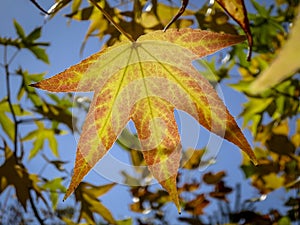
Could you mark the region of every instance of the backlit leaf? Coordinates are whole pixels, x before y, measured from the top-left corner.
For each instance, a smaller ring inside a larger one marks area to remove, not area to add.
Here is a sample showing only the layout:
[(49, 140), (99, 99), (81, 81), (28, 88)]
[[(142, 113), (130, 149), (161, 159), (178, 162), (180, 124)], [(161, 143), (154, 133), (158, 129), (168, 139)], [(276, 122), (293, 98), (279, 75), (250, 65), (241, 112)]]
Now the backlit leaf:
[(63, 179), (64, 178), (59, 177), (57, 178), (55, 178), (52, 180), (47, 181), (45, 184), (43, 184), (41, 188), (50, 192), (50, 200), (51, 198), (53, 208), (56, 209), (58, 201), (59, 193), (60, 192), (64, 192), (66, 191), (64, 186), (62, 185)]
[[(11, 140), (14, 140), (14, 124), (10, 116), (8, 115), (12, 113), (9, 105), (7, 100), (5, 99), (4, 99), (0, 101), (0, 126), (6, 134)], [(20, 105), (16, 104), (13, 104), (12, 107), (14, 112), (16, 116), (23, 116), (30, 115), (30, 113), (29, 112), (22, 109), (21, 109)]]
[(107, 152), (112, 146), (130, 119), (134, 122), (142, 148), (142, 152), (149, 169), (153, 175), (168, 192), (179, 210), (179, 203), (176, 185), (176, 179), (181, 153), (181, 144), (177, 126), (174, 115), (174, 108), (187, 112), (206, 128), (212, 132), (230, 141), (238, 146), (249, 155), (255, 163), (255, 157), (245, 137), (209, 82), (193, 67), (192, 62), (200, 57), (213, 53), (223, 48), (243, 41), (245, 37), (190, 29), (171, 29), (166, 32), (158, 31), (141, 36), (136, 42), (123, 41), (113, 46), (91, 56), (80, 63), (53, 77), (32, 85), (45, 90), (56, 92), (67, 92), (94, 91), (95, 95), (88, 112), (78, 146), (74, 173), (71, 183), (65, 196), (66, 199), (75, 189), (83, 178), (91, 169)]
[[(49, 45), (49, 43), (43, 42), (36, 42), (36, 40), (40, 38), (41, 34), (41, 27), (36, 28), (28, 35), (26, 35), (23, 29), (19, 23), (15, 20), (14, 21), (14, 25), (17, 33), (19, 37), (18, 43), (6, 43), (8, 44), (12, 44), (18, 48), (21, 49), (21, 48), (25, 48), (31, 51), (36, 57), (44, 62), (49, 64), (49, 59), (47, 54), (46, 53), (45, 49), (42, 48)], [(10, 39), (6, 40), (9, 41), (9, 40)]]
[(48, 140), (49, 146), (53, 154), (57, 157), (58, 157), (58, 146), (57, 141), (55, 137), (55, 131), (52, 129), (45, 128), (43, 123), (39, 121), (36, 121), (37, 129), (28, 133), (25, 137), (22, 138), (22, 142), (23, 141), (35, 140), (33, 142), (33, 147), (30, 152), (29, 157), (29, 159), (32, 159), (39, 151), (43, 149), (45, 140)]

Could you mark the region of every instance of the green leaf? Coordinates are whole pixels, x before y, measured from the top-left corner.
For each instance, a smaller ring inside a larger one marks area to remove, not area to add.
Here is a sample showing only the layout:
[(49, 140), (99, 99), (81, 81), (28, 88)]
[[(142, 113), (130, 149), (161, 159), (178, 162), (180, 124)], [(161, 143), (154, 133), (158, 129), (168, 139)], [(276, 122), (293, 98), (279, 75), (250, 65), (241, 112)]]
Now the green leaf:
[(48, 140), (49, 146), (54, 155), (58, 157), (59, 155), (58, 148), (58, 144), (56, 138), (54, 134), (54, 131), (51, 129), (52, 130), (48, 130)]
[(14, 26), (16, 31), (18, 35), (21, 39), (25, 39), (25, 35), (26, 36), (24, 31), (20, 24), (15, 20), (14, 21)]
[(17, 99), (20, 101), (26, 92), (26, 97), (31, 100), (35, 107), (38, 107), (43, 105), (43, 101), (38, 95), (34, 88), (33, 88), (29, 86), (30, 84), (39, 80), (43, 78), (45, 74), (44, 73), (38, 74), (29, 74), (29, 72), (28, 71), (24, 71), (20, 69), (15, 72), (22, 77), (22, 83), (17, 95)]
[(39, 27), (35, 29), (26, 37), (26, 41), (27, 40), (30, 42), (36, 41), (35, 40), (40, 38), (41, 36), (41, 29), (43, 28)]
[[(28, 49), (39, 59), (48, 64), (49, 64), (49, 61), (48, 56), (46, 53), (45, 49), (44, 49), (38, 46), (44, 46), (44, 47), (49, 45), (49, 43), (43, 42), (36, 42), (34, 41), (41, 37), (41, 27), (39, 27), (35, 29), (27, 36), (26, 36), (24, 31), (22, 27), (18, 24), (16, 20), (14, 20), (14, 24), (16, 31), (18, 35), (21, 39), (22, 40), (18, 42), (18, 45), (15, 44), (17, 43), (10, 43), (12, 44), (18, 48), (24, 48)], [(6, 39), (7, 41), (10, 39)], [(0, 40), (1, 42), (1, 38)]]
[(59, 193), (59, 192), (63, 192), (62, 193), (66, 191), (66, 188), (62, 185), (63, 179), (62, 177), (58, 177), (60, 178), (55, 178), (52, 180), (46, 182), (41, 188), (50, 192), (50, 197), (52, 204), (53, 208), (56, 209), (58, 201)]
[(261, 5), (256, 2), (255, 0), (251, 0), (252, 5), (253, 5), (257, 12), (261, 15), (267, 15), (270, 13), (265, 9), (268, 8), (264, 5)]
[(48, 64), (49, 64), (49, 59), (47, 54), (45, 50), (46, 49), (43, 49), (37, 46), (33, 46), (28, 48), (37, 58), (38, 59), (39, 59)]
[(269, 68), (264, 71), (254, 82), (250, 87), (252, 92), (256, 94), (261, 92), (277, 84), (291, 76), (295, 74), (300, 67), (299, 59), (300, 53), (300, 47), (299, 43), (300, 35), (300, 18), (299, 14), (295, 22), (294, 20), (294, 25), (289, 38), (283, 47), (280, 51), (277, 57), (272, 63)]
[(244, 126), (250, 121), (254, 119), (252, 118), (256, 115), (259, 115), (263, 113), (270, 104), (272, 103), (273, 99), (274, 98), (250, 98), (250, 100), (246, 103), (244, 105), (244, 109), (240, 116), (243, 117), (244, 121), (243, 126)]
[[(14, 138), (14, 123), (12, 119), (11, 120), (12, 114), (12, 113), (9, 105), (7, 100), (6, 99), (2, 99), (4, 100), (0, 101), (0, 125), (4, 131), (13, 142)], [(19, 106), (21, 105), (14, 104), (12, 107), (16, 116), (23, 116), (30, 115), (30, 112), (24, 110)]]
[(28, 158), (31, 159), (36, 156), (36, 155), (39, 151), (43, 149), (45, 140), (48, 140), (50, 148), (53, 154), (57, 157), (59, 156), (58, 153), (57, 141), (55, 137), (55, 132), (53, 129), (49, 129), (45, 128), (43, 123), (39, 121), (37, 121), (35, 122), (38, 128), (38, 129), (35, 130), (30, 132), (24, 137), (23, 136), (22, 141), (27, 141), (34, 140), (33, 144), (33, 148), (31, 150)]
[(13, 142), (14, 139), (14, 123), (12, 121), (5, 113), (1, 112), (1, 105), (0, 108), (0, 124), (3, 130)]

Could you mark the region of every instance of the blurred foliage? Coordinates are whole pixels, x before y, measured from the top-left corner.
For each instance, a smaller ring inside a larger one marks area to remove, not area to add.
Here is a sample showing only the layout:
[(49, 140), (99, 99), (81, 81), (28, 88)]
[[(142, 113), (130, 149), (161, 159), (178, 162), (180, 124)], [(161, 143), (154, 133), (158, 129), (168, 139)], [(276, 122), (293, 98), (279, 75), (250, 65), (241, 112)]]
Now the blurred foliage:
[[(187, 149), (182, 157), (182, 169), (178, 177), (178, 185), (183, 211), (183, 215), (173, 215), (170, 222), (167, 207), (170, 199), (166, 192), (149, 185), (150, 175), (147, 169), (137, 166), (135, 177), (123, 171), (124, 183), (135, 184), (128, 190), (133, 200), (129, 207), (135, 217), (117, 221), (113, 212), (106, 208), (99, 198), (105, 194), (110, 195), (110, 190), (115, 184), (94, 185), (89, 183), (82, 183), (76, 191), (74, 197), (74, 203), (70, 205), (59, 204), (65, 191), (65, 180), (72, 173), (63, 167), (67, 162), (59, 158), (60, 146), (57, 141), (58, 136), (77, 131), (78, 119), (70, 112), (75, 106), (80, 110), (88, 110), (89, 100), (80, 96), (74, 97), (70, 95), (57, 96), (38, 92), (28, 85), (44, 78), (44, 73), (33, 74), (21, 67), (17, 68), (13, 67), (13, 62), (21, 51), (30, 51), (36, 59), (50, 64), (46, 51), (49, 43), (40, 40), (43, 27), (38, 27), (27, 34), (17, 21), (11, 22), (16, 32), (15, 37), (4, 37), (0, 35), (1, 67), (0, 75), (5, 77), (4, 98), (0, 100), (0, 161), (0, 192), (2, 200), (0, 204), (0, 224), (117, 224), (121, 225), (140, 224), (188, 224), (217, 224), (286, 225), (299, 223), (300, 217), (300, 82), (298, 71), (278, 84), (258, 94), (249, 91), (250, 86), (264, 70), (268, 68), (288, 40), (292, 23), (298, 13), (299, 0), (276, 0), (265, 3), (252, 0), (251, 4), (254, 10), (247, 12), (253, 37), (253, 57), (250, 62), (246, 61), (247, 45), (239, 45), (231, 48), (230, 52), (223, 52), (205, 61), (195, 62), (210, 73), (204, 73), (214, 86), (219, 83), (228, 84), (246, 98), (240, 117), (243, 121), (243, 127), (249, 129), (254, 139), (254, 149), (260, 164), (255, 168), (245, 156), (241, 164), (241, 170), (245, 176), (245, 182), (249, 182), (260, 194), (258, 198), (251, 198), (248, 193), (243, 193), (240, 185), (229, 184), (227, 178), (231, 176), (224, 171), (207, 171), (200, 177), (197, 171), (200, 164), (212, 164), (201, 159), (206, 149)], [(124, 28), (135, 39), (144, 33), (163, 28), (177, 12), (180, 6), (179, 1), (137, 0), (104, 0), (98, 2), (120, 26)], [(89, 38), (97, 38), (108, 46), (113, 44), (124, 38), (91, 3), (85, 0), (55, 0), (45, 19), (51, 19), (64, 13), (68, 21), (90, 21), (82, 45), (82, 51)], [(241, 29), (221, 7), (208, 1), (191, 1), (184, 14), (172, 26), (177, 28), (190, 26), (215, 31), (235, 34), (242, 33)], [(119, 138), (118, 143), (127, 153), (133, 165), (138, 166), (144, 165), (138, 146), (135, 135), (125, 129)], [(263, 213), (256, 209), (256, 205), (277, 189), (284, 189), (288, 197)], [(46, 166), (37, 174), (28, 170), (26, 156), (32, 159), (37, 158)], [(57, 178), (45, 178), (44, 171), (47, 166), (53, 171), (57, 172)], [(31, 129), (21, 129), (29, 124)], [(53, 153), (48, 154), (47, 148)]]

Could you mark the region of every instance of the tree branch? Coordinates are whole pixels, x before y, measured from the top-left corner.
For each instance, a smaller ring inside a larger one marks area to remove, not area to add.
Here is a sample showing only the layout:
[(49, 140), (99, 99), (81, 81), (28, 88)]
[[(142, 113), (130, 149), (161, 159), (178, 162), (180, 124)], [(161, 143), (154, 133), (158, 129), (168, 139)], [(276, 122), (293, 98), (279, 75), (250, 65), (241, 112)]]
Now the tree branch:
[(14, 155), (17, 159), (17, 153), (18, 147), (17, 143), (18, 133), (18, 126), (16, 114), (13, 108), (13, 106), (11, 98), (10, 79), (9, 65), (8, 60), (7, 51), (7, 47), (5, 44), (4, 51), (4, 67), (6, 76), (6, 80), (7, 100), (12, 116), (14, 124), (14, 141), (13, 139), (14, 147)]
[(40, 224), (41, 225), (45, 225), (44, 221), (40, 216), (36, 207), (34, 203), (32, 194), (31, 193), (29, 188), (28, 192), (29, 190), (29, 200), (35, 216), (39, 222)]

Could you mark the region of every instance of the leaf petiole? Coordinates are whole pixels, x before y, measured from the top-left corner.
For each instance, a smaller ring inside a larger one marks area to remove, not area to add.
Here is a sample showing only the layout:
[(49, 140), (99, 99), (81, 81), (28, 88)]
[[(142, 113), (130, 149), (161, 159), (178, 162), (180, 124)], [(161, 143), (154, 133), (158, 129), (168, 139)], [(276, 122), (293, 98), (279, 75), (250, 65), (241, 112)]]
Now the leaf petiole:
[(122, 34), (127, 37), (128, 40), (132, 42), (135, 42), (135, 40), (126, 32), (125, 31), (122, 27), (120, 27), (106, 11), (99, 5), (98, 4), (95, 0), (90, 0), (90, 1), (97, 9), (101, 11), (107, 20)]
[(172, 19), (165, 27), (163, 30), (164, 33), (179, 17), (184, 13), (187, 6), (189, 2), (189, 0), (182, 0), (181, 5), (181, 7), (177, 13)]

